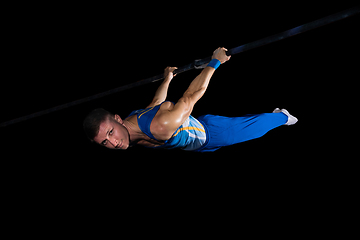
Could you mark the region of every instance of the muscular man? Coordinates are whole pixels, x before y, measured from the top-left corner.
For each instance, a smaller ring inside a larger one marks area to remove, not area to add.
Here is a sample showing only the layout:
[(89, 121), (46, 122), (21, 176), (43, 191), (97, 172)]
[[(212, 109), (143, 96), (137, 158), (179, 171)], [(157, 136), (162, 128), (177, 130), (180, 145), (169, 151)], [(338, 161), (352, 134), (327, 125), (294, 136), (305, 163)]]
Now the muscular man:
[(165, 79), (156, 92), (152, 102), (146, 108), (141, 110), (133, 111), (127, 118), (123, 119), (117, 114), (114, 115), (103, 109), (95, 109), (86, 117), (83, 124), (85, 132), (90, 140), (111, 149), (126, 149), (132, 145), (137, 144), (153, 148), (179, 148), (190, 151), (205, 152), (215, 151), (221, 147), (235, 144), (257, 138), (262, 136), (270, 130), (283, 125), (294, 125), (298, 120), (285, 109), (281, 110), (277, 108), (271, 113), (256, 114), (239, 117), (225, 117), (213, 115), (207, 115), (201, 116), (197, 119), (190, 115), (197, 101), (204, 95), (213, 74), (219, 65), (224, 63), (230, 59), (226, 54), (227, 49), (223, 48), (219, 48), (214, 51), (211, 62), (202, 71), (192, 82), (181, 98), (175, 104), (166, 100), (169, 85), (174, 76), (173, 72), (177, 67), (167, 67), (165, 70)]

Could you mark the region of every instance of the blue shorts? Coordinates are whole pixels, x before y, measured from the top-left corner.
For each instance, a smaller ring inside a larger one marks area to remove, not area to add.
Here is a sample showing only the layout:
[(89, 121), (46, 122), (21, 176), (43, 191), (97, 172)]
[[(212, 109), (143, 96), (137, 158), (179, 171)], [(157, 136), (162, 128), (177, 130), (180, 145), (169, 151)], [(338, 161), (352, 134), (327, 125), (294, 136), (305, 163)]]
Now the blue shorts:
[(269, 131), (286, 123), (289, 118), (283, 113), (263, 113), (261, 114), (253, 114), (240, 117), (226, 117), (214, 115), (204, 115), (197, 118), (204, 126), (207, 134), (207, 140), (203, 146), (195, 151), (198, 152), (210, 152), (215, 151), (224, 146), (228, 146), (253, 139), (261, 137)]

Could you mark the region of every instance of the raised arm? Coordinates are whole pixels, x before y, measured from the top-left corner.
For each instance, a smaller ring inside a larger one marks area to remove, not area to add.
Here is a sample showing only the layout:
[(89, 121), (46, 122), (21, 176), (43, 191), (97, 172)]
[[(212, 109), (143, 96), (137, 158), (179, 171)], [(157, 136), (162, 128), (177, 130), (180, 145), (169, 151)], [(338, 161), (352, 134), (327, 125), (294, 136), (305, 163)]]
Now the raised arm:
[(164, 71), (164, 75), (165, 79), (164, 80), (157, 90), (153, 99), (151, 103), (147, 108), (152, 107), (158, 105), (164, 101), (166, 100), (169, 85), (173, 77), (177, 75), (175, 74), (174, 76), (173, 71), (178, 68), (174, 67), (166, 67)]
[[(160, 108), (161, 113), (158, 117), (158, 123), (162, 125), (163, 133), (164, 135), (161, 136), (157, 135), (158, 139), (165, 140), (169, 139), (179, 126), (181, 126), (184, 122), (190, 115), (196, 102), (203, 96), (207, 88), (209, 83), (212, 76), (215, 71), (215, 68), (207, 66), (191, 83), (190, 85), (183, 95), (175, 105), (172, 109), (166, 109), (166, 106)], [(217, 48), (213, 54), (212, 59), (216, 59), (223, 63), (229, 60), (231, 57), (226, 55), (226, 48)]]
[[(189, 104), (189, 108), (192, 108), (195, 104), (204, 94), (207, 89), (209, 83), (212, 76), (215, 71), (215, 68), (207, 66), (205, 69), (203, 69), (201, 73), (193, 80), (181, 99), (179, 99), (178, 103), (185, 102), (188, 106)], [(224, 63), (230, 59), (230, 56), (227, 56), (226, 53), (227, 49), (223, 48), (219, 48), (215, 50), (213, 54), (212, 59), (216, 59), (220, 61), (222, 63)]]

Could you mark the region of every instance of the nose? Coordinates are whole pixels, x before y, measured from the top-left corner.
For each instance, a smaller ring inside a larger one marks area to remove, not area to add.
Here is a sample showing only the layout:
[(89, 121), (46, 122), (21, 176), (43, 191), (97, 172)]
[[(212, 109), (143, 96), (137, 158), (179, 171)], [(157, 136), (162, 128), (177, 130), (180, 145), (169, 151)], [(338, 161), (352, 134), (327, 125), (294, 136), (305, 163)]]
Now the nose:
[(118, 141), (115, 139), (109, 139), (109, 141), (113, 147), (116, 147), (118, 145)]

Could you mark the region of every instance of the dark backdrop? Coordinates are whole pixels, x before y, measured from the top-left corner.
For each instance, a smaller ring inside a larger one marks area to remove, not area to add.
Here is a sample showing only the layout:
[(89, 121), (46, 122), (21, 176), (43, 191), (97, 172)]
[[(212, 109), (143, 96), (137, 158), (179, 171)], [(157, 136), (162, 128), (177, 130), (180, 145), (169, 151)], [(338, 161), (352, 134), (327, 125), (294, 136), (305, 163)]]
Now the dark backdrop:
[[(159, 82), (139, 87), (1, 129), (1, 150), (3, 154), (4, 171), (9, 173), (9, 182), (19, 181), (18, 188), (28, 181), (36, 185), (51, 182), (51, 186), (60, 186), (65, 182), (77, 189), (92, 188), (101, 182), (101, 188), (114, 183), (117, 187), (116, 191), (126, 188), (150, 193), (156, 185), (161, 193), (180, 188), (185, 182), (198, 189), (209, 188), (220, 181), (222, 187), (231, 186), (232, 191), (238, 191), (241, 186), (269, 191), (276, 185), (281, 193), (290, 188), (306, 188), (316, 182), (326, 189), (336, 183), (338, 174), (351, 178), (352, 174), (346, 174), (351, 168), (352, 162), (342, 155), (336, 155), (345, 136), (338, 135), (346, 131), (342, 121), (352, 115), (358, 74), (359, 36), (358, 32), (359, 16), (355, 16), (300, 35), (234, 56), (216, 71), (205, 95), (195, 106), (193, 115), (212, 114), (228, 116), (239, 116), (249, 113), (271, 112), (276, 107), (285, 108), (300, 120), (296, 125), (279, 127), (259, 139), (224, 148), (212, 153), (195, 153), (178, 150), (157, 150), (135, 147), (124, 152), (108, 150), (89, 142), (82, 131), (82, 120), (92, 108), (102, 107), (125, 118), (132, 110), (146, 107), (151, 101)], [(1, 122), (91, 95), (162, 73), (165, 66), (182, 66), (194, 60), (210, 56), (218, 46), (232, 48), (297, 26), (354, 6), (328, 3), (328, 6), (301, 6), (297, 4), (262, 5), (251, 4), (240, 7), (227, 3), (214, 7), (209, 13), (208, 6), (182, 3), (166, 6), (166, 10), (151, 10), (146, 6), (48, 6), (46, 11), (33, 6), (18, 6), (11, 9), (3, 36), (6, 42), (3, 46), (5, 62), (2, 80)], [(200, 70), (192, 70), (174, 77), (169, 89), (168, 100), (177, 101)], [(325, 178), (327, 184), (321, 184)]]

